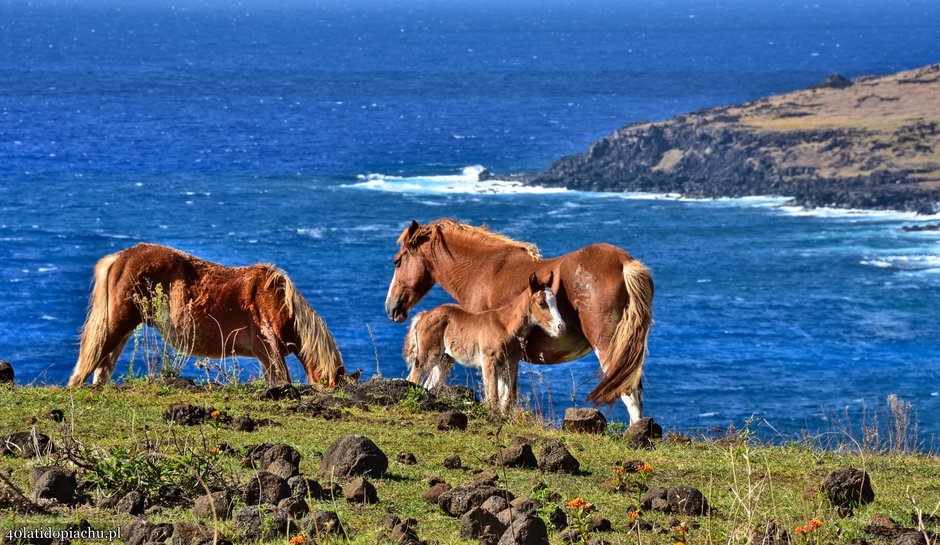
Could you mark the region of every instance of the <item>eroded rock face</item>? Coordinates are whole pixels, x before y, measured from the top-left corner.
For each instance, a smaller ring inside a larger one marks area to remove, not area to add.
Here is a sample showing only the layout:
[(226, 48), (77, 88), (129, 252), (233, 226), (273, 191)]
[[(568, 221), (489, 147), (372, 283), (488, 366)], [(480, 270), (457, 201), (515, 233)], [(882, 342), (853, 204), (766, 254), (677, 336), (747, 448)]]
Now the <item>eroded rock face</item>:
[(874, 494), (868, 474), (855, 468), (848, 467), (836, 470), (829, 474), (823, 483), (822, 487), (833, 506), (839, 508), (851, 509), (874, 501)]
[(602, 434), (605, 432), (607, 423), (606, 419), (600, 411), (592, 408), (570, 408), (566, 410), (562, 427), (563, 431), (567, 431), (577, 433), (585, 433)]
[(348, 435), (338, 439), (328, 448), (321, 461), (319, 473), (321, 478), (343, 481), (348, 480), (356, 476), (366, 475), (374, 477), (381, 477), (388, 468), (388, 459), (385, 453), (372, 441), (366, 437), (358, 435)]

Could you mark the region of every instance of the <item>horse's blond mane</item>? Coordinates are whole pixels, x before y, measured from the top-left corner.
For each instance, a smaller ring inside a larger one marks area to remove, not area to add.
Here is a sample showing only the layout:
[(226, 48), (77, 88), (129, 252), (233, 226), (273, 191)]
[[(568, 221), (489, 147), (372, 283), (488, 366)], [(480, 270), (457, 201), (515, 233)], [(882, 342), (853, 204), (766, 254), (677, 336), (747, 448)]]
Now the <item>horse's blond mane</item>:
[(535, 244), (516, 240), (501, 234), (490, 231), (485, 224), (479, 227), (461, 223), (456, 220), (448, 218), (441, 218), (420, 226), (409, 238), (409, 228), (405, 228), (396, 240), (400, 246), (410, 243), (419, 236), (433, 237), (439, 228), (442, 232), (451, 232), (463, 234), (479, 241), (503, 244), (525, 251), (533, 260), (541, 260), (541, 252)]
[(343, 368), (343, 361), (334, 339), (322, 318), (316, 313), (298, 290), (285, 272), (271, 265), (265, 265), (269, 270), (269, 275), (266, 282), (267, 287), (276, 283), (282, 286), (284, 294), (284, 305), (294, 321), (294, 328), (299, 338), (300, 344), (300, 357), (306, 368), (307, 362), (314, 362), (319, 368), (323, 376), (330, 377), (338, 370)]

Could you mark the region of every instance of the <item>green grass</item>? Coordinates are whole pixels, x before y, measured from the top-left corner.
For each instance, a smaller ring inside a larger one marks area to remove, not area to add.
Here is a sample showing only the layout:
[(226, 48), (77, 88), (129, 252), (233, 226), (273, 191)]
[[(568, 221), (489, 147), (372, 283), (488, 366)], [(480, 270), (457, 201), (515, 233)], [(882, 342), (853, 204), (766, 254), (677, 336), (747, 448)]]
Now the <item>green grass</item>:
[[(452, 485), (471, 481), (473, 468), (498, 472), (501, 484), (517, 496), (531, 495), (537, 482), (542, 481), (565, 502), (579, 496), (597, 506), (597, 514), (612, 520), (616, 533), (596, 536), (613, 543), (638, 543), (628, 513), (637, 503), (637, 494), (614, 492), (613, 466), (622, 461), (643, 460), (654, 467), (650, 487), (688, 485), (701, 489), (715, 510), (709, 517), (679, 517), (702, 524), (684, 537), (685, 543), (746, 543), (751, 526), (771, 518), (790, 530), (812, 518), (820, 518), (825, 525), (804, 542), (845, 543), (856, 536), (878, 543), (862, 531), (875, 513), (883, 513), (910, 527), (912, 507), (908, 494), (929, 511), (940, 499), (940, 459), (931, 456), (820, 451), (801, 444), (774, 446), (758, 444), (742, 432), (719, 440), (665, 443), (653, 451), (631, 450), (618, 434), (600, 436), (567, 434), (538, 424), (534, 418), (523, 416), (504, 424), (473, 417), (466, 431), (439, 432), (436, 428), (437, 414), (417, 411), (415, 399), (389, 409), (374, 407), (369, 411), (349, 410), (344, 420), (327, 421), (285, 411), (296, 402), (259, 401), (257, 386), (245, 385), (194, 393), (181, 392), (138, 380), (132, 388), (70, 391), (49, 387), (0, 388), (0, 436), (34, 427), (58, 443), (73, 437), (106, 458), (106, 453), (139, 449), (149, 440), (181, 468), (193, 463), (178, 453), (182, 450), (205, 458), (209, 448), (225, 443), (235, 448), (266, 442), (291, 444), (302, 454), (301, 473), (316, 478), (321, 453), (337, 438), (350, 432), (369, 436), (391, 459), (387, 476), (373, 481), (381, 500), (377, 505), (360, 507), (338, 502), (317, 502), (312, 508), (336, 510), (347, 528), (352, 543), (375, 543), (381, 530), (379, 522), (388, 513), (419, 519), (418, 534), (422, 539), (442, 543), (476, 543), (458, 539), (459, 521), (420, 499), (430, 477), (439, 476)], [(581, 464), (582, 476), (543, 474), (536, 470), (494, 468), (483, 460), (518, 435), (533, 436), (536, 455), (546, 439), (562, 439)], [(837, 519), (818, 487), (831, 470), (848, 465), (870, 472), (877, 500), (848, 519)], [(172, 402), (214, 407), (232, 416), (246, 414), (279, 422), (281, 427), (263, 427), (252, 433), (236, 432), (224, 425), (178, 426), (165, 423), (161, 415)], [(59, 526), (85, 518), (97, 528), (110, 528), (125, 524), (131, 518), (84, 505), (73, 510), (61, 508), (52, 515), (24, 515), (0, 506), (0, 528)], [(56, 454), (46, 460), (0, 457), (0, 471), (23, 490), (29, 492), (29, 468), (38, 463), (68, 464)], [(228, 480), (245, 482), (251, 471), (240, 467), (241, 457), (218, 456), (211, 466)], [(150, 521), (194, 520), (188, 508), (170, 507), (148, 516)], [(642, 533), (643, 544), (674, 544), (679, 536), (675, 534)], [(458, 452), (466, 469), (448, 470), (442, 466), (443, 459)], [(408, 466), (394, 461), (399, 451), (413, 451), (419, 463)], [(66, 417), (62, 424), (41, 417), (51, 409), (63, 409)], [(219, 525), (223, 534), (239, 542), (230, 521)], [(642, 518), (661, 523), (673, 515), (642, 513)], [(552, 543), (562, 543), (557, 533), (552, 533)], [(288, 543), (287, 536), (268, 543)]]

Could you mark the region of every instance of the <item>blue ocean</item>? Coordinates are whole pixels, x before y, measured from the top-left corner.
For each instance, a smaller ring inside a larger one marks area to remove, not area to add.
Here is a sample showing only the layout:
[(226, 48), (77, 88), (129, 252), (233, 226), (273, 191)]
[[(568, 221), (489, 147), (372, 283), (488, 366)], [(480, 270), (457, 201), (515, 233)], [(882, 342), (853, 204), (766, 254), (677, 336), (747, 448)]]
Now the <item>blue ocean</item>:
[[(596, 241), (617, 244), (652, 268), (656, 284), (655, 317), (645, 374), (646, 412), (670, 430), (689, 431), (740, 425), (753, 415), (784, 437), (835, 429), (838, 418), (883, 407), (890, 393), (912, 404), (925, 442), (940, 432), (940, 234), (904, 232), (901, 227), (940, 220), (896, 213), (794, 209), (781, 198), (698, 201), (655, 195), (585, 193), (525, 187), (511, 181), (478, 181), (482, 167), (496, 173), (533, 173), (627, 123), (756, 98), (818, 83), (834, 70), (850, 77), (894, 72), (940, 61), (940, 4), (929, 0), (883, 3), (873, 1), (523, 1), (167, 2), (0, 0), (0, 357), (13, 363), (19, 384), (63, 384), (74, 366), (93, 265), (99, 257), (142, 241), (166, 244), (226, 265), (272, 262), (286, 270), (335, 334), (348, 366), (392, 378), (406, 375), (400, 352), (406, 325), (390, 322), (383, 307), (399, 231), (412, 219), (457, 218), (535, 243), (550, 257)], [(597, 380), (597, 360), (591, 355), (575, 363), (550, 366), (523, 365), (521, 391), (529, 403), (558, 414), (581, 401)], [(449, 300), (437, 287), (418, 308), (423, 310)], [(450, 381), (474, 385), (476, 375), (458, 366)], [(614, 406), (607, 416), (626, 421), (624, 406)], [(126, 374), (131, 349), (126, 350), (117, 374)], [(246, 374), (259, 374), (254, 362), (245, 361)]]

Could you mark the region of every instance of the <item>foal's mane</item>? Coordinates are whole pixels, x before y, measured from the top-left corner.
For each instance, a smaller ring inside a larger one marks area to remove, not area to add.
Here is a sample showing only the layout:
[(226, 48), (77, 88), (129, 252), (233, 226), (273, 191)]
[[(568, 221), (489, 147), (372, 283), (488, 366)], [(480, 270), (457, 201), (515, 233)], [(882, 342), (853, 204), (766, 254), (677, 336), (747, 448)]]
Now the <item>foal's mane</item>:
[(437, 233), (454, 233), (463, 235), (472, 240), (485, 243), (505, 245), (517, 249), (525, 251), (532, 260), (536, 261), (541, 259), (541, 252), (535, 244), (527, 242), (518, 241), (501, 234), (489, 231), (487, 226), (483, 225), (478, 227), (462, 223), (450, 218), (441, 218), (421, 226), (408, 238), (409, 228), (405, 228), (397, 239), (398, 244), (403, 245), (410, 243), (419, 236), (426, 236), (433, 240)]

